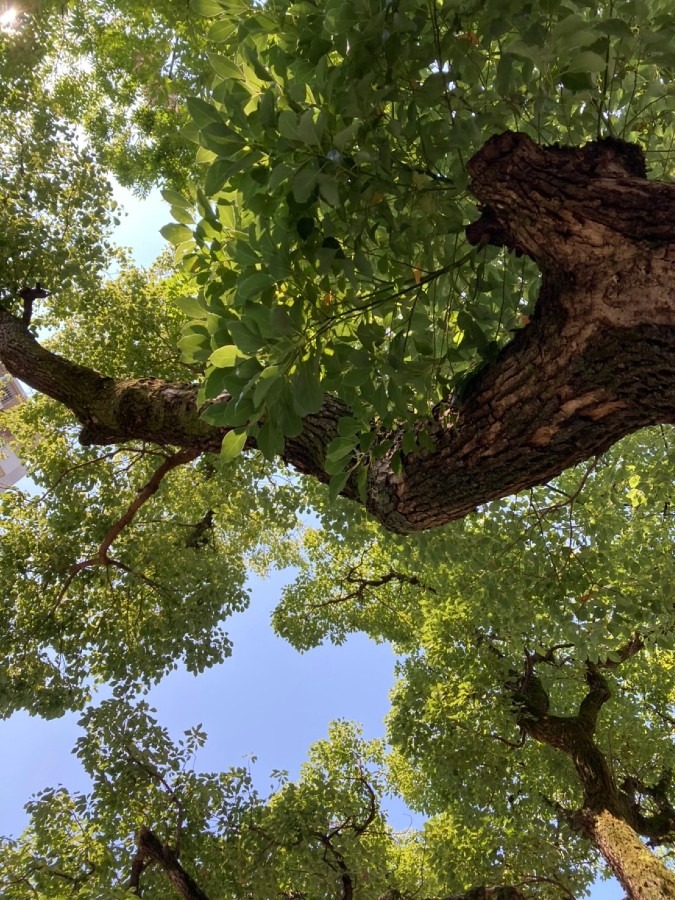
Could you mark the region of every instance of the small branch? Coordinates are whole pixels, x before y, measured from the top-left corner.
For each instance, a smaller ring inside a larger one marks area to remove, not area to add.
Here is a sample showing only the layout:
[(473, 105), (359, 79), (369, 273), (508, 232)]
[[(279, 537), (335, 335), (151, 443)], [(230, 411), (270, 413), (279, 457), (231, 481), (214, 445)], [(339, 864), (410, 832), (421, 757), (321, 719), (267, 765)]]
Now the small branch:
[[(656, 846), (675, 843), (675, 808), (670, 801), (668, 793), (672, 785), (672, 771), (666, 770), (657, 783), (648, 785), (635, 775), (626, 777), (620, 787), (629, 799), (636, 818), (636, 830), (644, 837), (649, 838), (649, 846)], [(658, 811), (650, 815), (646, 815), (641, 811), (642, 802), (638, 799), (640, 795), (649, 798)]]
[(317, 609), (349, 602), (351, 600), (365, 601), (365, 593), (367, 589), (381, 587), (393, 581), (397, 582), (401, 585), (406, 584), (420, 587), (431, 592), (436, 593), (435, 589), (425, 585), (415, 576), (410, 576), (394, 570), (378, 578), (362, 578), (355, 575), (356, 570), (354, 566), (349, 572), (345, 579), (346, 583), (357, 585), (352, 592), (317, 603), (310, 604), (312, 609)]
[(587, 663), (586, 679), (589, 685), (590, 689), (580, 704), (577, 719), (590, 736), (594, 733), (598, 716), (603, 706), (612, 697), (606, 680), (595, 665)]
[(351, 875), (348, 867), (341, 852), (333, 846), (330, 836), (317, 832), (312, 833), (325, 848), (324, 859), (327, 864), (331, 865), (325, 855), (330, 852), (340, 873), (340, 877), (342, 884), (342, 896), (341, 900), (353, 900), (354, 896), (354, 887)]
[(184, 811), (182, 803), (177, 793), (158, 769), (152, 763), (145, 761), (137, 755), (137, 747), (132, 743), (126, 748), (129, 759), (138, 766), (151, 778), (159, 782), (175, 805), (177, 812), (176, 839), (175, 844), (176, 854), (180, 855), (181, 839), (184, 815)]
[(372, 823), (377, 812), (377, 802), (375, 792), (372, 786), (362, 773), (360, 779), (369, 796), (369, 808), (368, 813), (364, 821), (359, 825), (354, 825), (353, 828), (354, 832), (358, 835), (363, 834)]
[(136, 453), (143, 456), (146, 452), (155, 455), (155, 451), (140, 450), (135, 448), (129, 448), (121, 447), (87, 460), (72, 465), (68, 467), (62, 472), (45, 492), (38, 498), (38, 502), (43, 502), (50, 494), (54, 492), (60, 483), (69, 475), (79, 469), (94, 465), (99, 462), (108, 459), (112, 459), (116, 456), (122, 453)]
[(19, 291), (19, 295), (23, 301), (22, 325), (26, 328), (30, 325), (32, 317), (33, 305), (35, 300), (45, 298), (49, 296), (50, 292), (46, 289), (37, 281), (34, 288), (24, 288)]
[(620, 658), (617, 660), (608, 659), (595, 663), (596, 669), (614, 669), (644, 649), (645, 645), (644, 640), (640, 634), (636, 632), (630, 640), (618, 650), (616, 651), (616, 655)]
[(59, 593), (51, 611), (52, 615), (59, 606), (76, 576), (85, 569), (100, 566), (117, 568), (138, 577), (155, 590), (162, 590), (161, 586), (147, 577), (136, 572), (123, 563), (110, 557), (108, 552), (113, 542), (131, 522), (138, 511), (157, 491), (164, 477), (173, 469), (194, 460), (199, 454), (195, 449), (181, 450), (166, 458), (139, 492), (124, 514), (112, 525), (99, 547), (96, 555), (73, 565), (62, 588)]
[(190, 449), (180, 451), (167, 458), (155, 471), (150, 479), (140, 491), (125, 513), (110, 529), (100, 546), (98, 555), (99, 561), (104, 565), (107, 561), (107, 556), (109, 548), (122, 531), (132, 520), (138, 511), (150, 498), (158, 490), (162, 480), (168, 472), (177, 467), (192, 461), (199, 455), (197, 451)]
[(550, 877), (538, 876), (534, 876), (518, 883), (516, 887), (533, 884), (550, 884), (559, 888), (567, 900), (576, 900), (575, 895), (558, 879)]

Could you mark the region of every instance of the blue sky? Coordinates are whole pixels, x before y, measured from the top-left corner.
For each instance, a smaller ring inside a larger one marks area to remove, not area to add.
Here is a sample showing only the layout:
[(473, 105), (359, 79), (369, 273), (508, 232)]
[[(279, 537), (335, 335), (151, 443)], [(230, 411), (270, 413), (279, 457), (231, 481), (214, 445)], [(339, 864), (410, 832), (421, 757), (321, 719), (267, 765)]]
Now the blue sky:
[[(251, 578), (252, 600), (248, 610), (229, 619), (225, 626), (234, 644), (233, 656), (197, 678), (180, 670), (166, 677), (150, 694), (150, 702), (157, 710), (159, 721), (177, 738), (187, 728), (201, 723), (210, 738), (196, 760), (200, 770), (217, 770), (242, 763), (248, 755), (258, 757), (254, 771), (259, 789), (265, 791), (267, 775), (274, 769), (287, 769), (294, 777), (311, 743), (326, 736), (330, 721), (340, 718), (361, 722), (366, 737), (382, 736), (393, 678), (394, 656), (390, 648), (356, 635), (341, 647), (325, 646), (300, 654), (274, 635), (268, 619), (279, 598), (285, 577), (276, 574), (265, 581)], [(0, 834), (17, 834), (27, 821), (22, 807), (32, 794), (45, 787), (62, 784), (71, 790), (87, 790), (87, 779), (71, 751), (79, 734), (76, 714), (49, 723), (20, 713), (0, 725)], [(119, 243), (131, 247), (138, 264), (148, 265), (166, 245), (158, 229), (170, 220), (169, 211), (156, 194), (142, 201), (119, 189), (116, 194), (128, 212), (115, 236)], [(624, 891), (614, 882), (595, 885), (591, 900), (621, 900)], [(415, 823), (403, 804), (393, 804), (390, 809), (393, 827), (404, 829)]]

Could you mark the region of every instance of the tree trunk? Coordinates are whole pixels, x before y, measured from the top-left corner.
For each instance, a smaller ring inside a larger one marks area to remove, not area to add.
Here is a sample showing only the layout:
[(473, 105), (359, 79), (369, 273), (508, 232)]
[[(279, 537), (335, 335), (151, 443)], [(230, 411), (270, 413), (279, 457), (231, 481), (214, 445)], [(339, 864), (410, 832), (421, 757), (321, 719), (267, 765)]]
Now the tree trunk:
[(675, 896), (675, 874), (669, 871), (658, 857), (646, 847), (632, 827), (622, 817), (612, 814), (607, 808), (596, 812), (584, 809), (578, 817), (584, 834), (591, 840), (600, 852), (611, 870), (626, 892), (630, 900), (673, 900)]
[[(646, 181), (641, 150), (618, 141), (594, 142), (581, 149), (539, 147), (525, 135), (506, 133), (491, 139), (469, 164), (473, 191), (485, 208), (480, 220), (466, 230), (470, 242), (503, 245), (534, 258), (544, 274), (542, 288), (532, 320), (474, 380), (464, 398), (429, 411), (434, 449), (404, 456), (402, 472), (394, 473), (385, 454), (368, 471), (366, 507), (387, 528), (400, 534), (427, 529), (464, 516), (480, 504), (546, 482), (570, 466), (601, 453), (624, 436), (646, 426), (675, 421), (675, 185)], [(82, 443), (105, 444), (139, 440), (216, 452), (226, 431), (201, 421), (196, 386), (151, 379), (111, 379), (48, 352), (37, 344), (20, 319), (0, 308), (0, 358), (12, 374), (69, 407), (82, 424)], [(350, 411), (339, 398), (326, 396), (321, 411), (305, 418), (301, 435), (287, 439), (283, 459), (299, 471), (328, 482), (324, 466), (327, 445), (337, 436), (337, 421)], [(358, 502), (356, 470), (342, 493)]]
[[(584, 792), (584, 807), (578, 811), (560, 810), (574, 829), (582, 832), (597, 848), (631, 900), (675, 900), (675, 875), (667, 870), (662, 861), (641, 841), (638, 831), (667, 840), (672, 833), (672, 825), (657, 815), (645, 816), (640, 813), (639, 805), (618, 786), (605, 756), (593, 739), (598, 717), (603, 706), (611, 697), (608, 683), (596, 665), (587, 664), (587, 680), (590, 688), (580, 705), (578, 714), (573, 716), (557, 716), (548, 713), (549, 698), (543, 690), (540, 680), (530, 671), (521, 681), (509, 686), (519, 700), (522, 712), (518, 717), (518, 723), (522, 730), (536, 740), (562, 751), (571, 759)], [(639, 651), (643, 641), (637, 637), (626, 646), (625, 657)]]

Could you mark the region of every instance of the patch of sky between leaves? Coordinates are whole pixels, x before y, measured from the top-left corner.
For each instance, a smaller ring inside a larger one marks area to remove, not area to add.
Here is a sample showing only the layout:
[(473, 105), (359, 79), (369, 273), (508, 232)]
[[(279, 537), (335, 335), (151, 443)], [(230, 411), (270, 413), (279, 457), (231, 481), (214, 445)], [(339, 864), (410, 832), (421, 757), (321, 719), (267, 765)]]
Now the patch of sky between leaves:
[(135, 264), (144, 267), (150, 266), (163, 250), (167, 247), (167, 243), (159, 231), (171, 218), (169, 210), (158, 189), (154, 189), (144, 198), (138, 197), (111, 178), (113, 189), (113, 196), (119, 205), (118, 216), (120, 223), (111, 234), (115, 243), (128, 249)]

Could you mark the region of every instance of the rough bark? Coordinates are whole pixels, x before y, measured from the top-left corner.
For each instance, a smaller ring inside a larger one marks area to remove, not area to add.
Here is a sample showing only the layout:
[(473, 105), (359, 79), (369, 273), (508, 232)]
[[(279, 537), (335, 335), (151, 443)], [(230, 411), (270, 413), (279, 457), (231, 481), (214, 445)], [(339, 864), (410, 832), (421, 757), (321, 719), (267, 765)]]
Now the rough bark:
[(675, 896), (675, 875), (665, 867), (661, 860), (645, 846), (635, 831), (621, 816), (617, 816), (607, 809), (595, 810), (584, 810), (578, 817), (584, 832), (593, 842), (625, 890), (630, 900), (673, 900)]
[(130, 881), (130, 888), (137, 894), (140, 889), (140, 877), (145, 867), (150, 863), (156, 863), (161, 867), (181, 897), (185, 900), (208, 900), (207, 896), (179, 863), (177, 854), (173, 849), (162, 843), (152, 831), (144, 827), (139, 830), (137, 838), (138, 851), (132, 866), (132, 877)]
[(611, 696), (607, 682), (596, 666), (588, 665), (589, 689), (575, 716), (557, 716), (548, 713), (548, 699), (538, 679), (529, 672), (518, 686), (517, 703), (522, 712), (517, 721), (522, 730), (534, 739), (564, 752), (572, 760), (584, 793), (583, 807), (575, 812), (564, 812), (570, 823), (594, 844), (631, 900), (673, 900), (675, 896), (675, 875), (666, 868), (661, 860), (645, 846), (639, 836), (668, 840), (672, 835), (673, 824), (659, 815), (643, 815), (634, 795), (630, 796), (616, 781), (605, 756), (593, 740), (600, 710)]
[[(605, 450), (622, 437), (645, 426), (675, 421), (675, 185), (647, 181), (640, 149), (617, 141), (594, 142), (580, 149), (539, 147), (525, 135), (506, 133), (491, 139), (469, 164), (473, 192), (485, 207), (481, 219), (466, 230), (470, 242), (504, 245), (535, 259), (544, 276), (533, 319), (475, 379), (459, 407), (434, 409), (433, 449), (405, 456), (403, 471), (395, 475), (385, 457), (370, 468), (366, 507), (387, 529), (403, 533), (427, 529), (464, 516), (480, 504), (547, 481), (569, 467)], [(69, 407), (83, 425), (81, 440), (87, 444), (106, 444), (137, 439), (202, 451), (216, 451), (225, 432), (200, 420), (195, 386), (152, 379), (111, 379), (55, 356), (39, 346), (19, 319), (0, 309), (0, 358), (12, 374)], [(298, 470), (327, 482), (324, 464), (326, 447), (336, 435), (337, 421), (349, 411), (338, 398), (326, 396), (322, 410), (305, 419), (302, 434), (287, 441), (283, 459)], [(357, 500), (356, 477), (345, 487), (345, 495)]]

